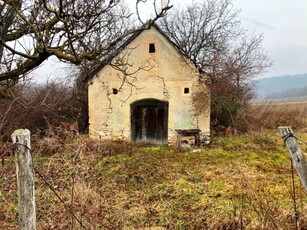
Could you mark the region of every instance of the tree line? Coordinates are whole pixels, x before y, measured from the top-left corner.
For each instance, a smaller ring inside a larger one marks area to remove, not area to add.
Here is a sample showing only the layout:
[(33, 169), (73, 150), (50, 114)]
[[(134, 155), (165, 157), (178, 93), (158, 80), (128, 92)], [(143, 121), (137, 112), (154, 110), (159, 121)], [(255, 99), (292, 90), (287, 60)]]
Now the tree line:
[[(50, 111), (59, 114), (59, 107), (51, 98), (51, 91), (45, 90), (51, 85), (37, 86), (31, 84), (19, 91), (21, 85), (20, 81), (49, 58), (53, 56), (64, 62), (72, 64), (75, 71), (74, 90), (64, 90), (66, 97), (59, 92), (54, 94), (64, 100), (68, 97), (73, 98), (78, 98), (70, 108), (74, 108), (83, 114), (79, 116), (80, 129), (86, 130), (87, 106), (86, 84), (81, 79), (95, 66), (115, 52), (120, 45), (136, 32), (150, 27), (153, 23), (157, 23), (171, 40), (179, 47), (181, 52), (191, 59), (203, 73), (211, 78), (211, 114), (212, 126), (224, 128), (231, 127), (234, 132), (238, 129), (237, 125), (238, 114), (247, 107), (253, 96), (253, 79), (272, 64), (262, 46), (263, 35), (249, 34), (240, 26), (239, 13), (234, 6), (231, 0), (204, 0), (200, 2), (194, 2), (182, 8), (176, 9), (167, 1), (153, 1), (154, 16), (145, 23), (138, 11), (140, 5), (147, 1), (136, 0), (136, 13), (132, 14), (122, 0), (111, 0), (107, 1), (93, 0), (89, 1), (35, 0), (31, 1), (11, 0), (0, 0), (0, 88), (1, 100), (5, 100), (6, 107), (2, 106), (2, 110), (13, 111), (10, 103), (19, 104), (23, 109), (34, 110), (30, 100), (24, 98), (26, 94), (16, 95), (17, 92), (31, 91), (31, 97), (35, 97), (33, 91), (40, 89), (42, 106)], [(208, 96), (204, 91), (194, 95), (194, 105), (197, 110), (205, 109)], [(72, 119), (72, 115), (79, 114), (75, 111), (71, 111), (65, 115), (61, 115), (67, 119)], [(2, 118), (2, 124), (6, 119)]]

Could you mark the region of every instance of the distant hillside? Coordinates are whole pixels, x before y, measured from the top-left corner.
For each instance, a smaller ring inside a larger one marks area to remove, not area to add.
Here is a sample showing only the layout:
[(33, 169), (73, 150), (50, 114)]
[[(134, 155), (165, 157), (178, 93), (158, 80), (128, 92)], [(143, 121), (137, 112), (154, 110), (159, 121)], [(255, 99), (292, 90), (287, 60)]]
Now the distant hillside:
[(276, 77), (267, 78), (259, 79), (256, 92), (259, 97), (273, 100), (293, 98), (306, 98), (307, 96), (307, 73), (303, 74), (295, 75), (288, 75)]

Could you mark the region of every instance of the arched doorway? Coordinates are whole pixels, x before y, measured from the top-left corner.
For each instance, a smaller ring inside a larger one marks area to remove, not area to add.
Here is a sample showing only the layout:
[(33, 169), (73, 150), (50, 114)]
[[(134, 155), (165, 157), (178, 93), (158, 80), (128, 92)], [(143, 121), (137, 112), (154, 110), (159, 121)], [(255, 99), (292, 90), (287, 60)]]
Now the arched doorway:
[(162, 101), (155, 99), (144, 99), (135, 102), (131, 104), (131, 138), (133, 142), (145, 142), (157, 144), (167, 144), (168, 142), (168, 102)]

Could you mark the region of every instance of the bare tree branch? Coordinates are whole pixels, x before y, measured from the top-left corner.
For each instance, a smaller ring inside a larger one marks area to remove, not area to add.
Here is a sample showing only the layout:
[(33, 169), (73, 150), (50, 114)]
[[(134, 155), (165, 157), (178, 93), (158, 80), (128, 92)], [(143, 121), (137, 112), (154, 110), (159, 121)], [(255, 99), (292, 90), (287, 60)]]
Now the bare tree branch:
[[(147, 23), (143, 23), (138, 29), (134, 28), (135, 23), (130, 23), (131, 13), (126, 9), (124, 10), (120, 3), (124, 0), (112, 0), (108, 1), (92, 0), (76, 0), (72, 1), (42, 0), (25, 1), (17, 0), (0, 0), (1, 21), (0, 28), (0, 85), (9, 81), (15, 81), (38, 66), (51, 56), (55, 56), (59, 59), (63, 61), (78, 65), (86, 60), (93, 61), (117, 48), (121, 42), (138, 30), (147, 28), (159, 18), (164, 16), (171, 6), (168, 0), (158, 6), (154, 3), (155, 14), (151, 20)], [(26, 50), (23, 45), (24, 41), (30, 44)], [(12, 47), (12, 42), (19, 45)], [(140, 1), (136, 0), (136, 5), (138, 5)]]
[[(161, 27), (186, 56), (190, 57), (191, 59), (206, 75), (211, 77), (211, 102), (212, 120), (216, 120), (221, 125), (236, 128), (236, 122), (238, 111), (245, 107), (252, 98), (254, 77), (260, 74), (272, 65), (272, 63), (263, 49), (262, 44), (263, 39), (262, 35), (252, 35), (248, 36), (245, 31), (241, 28), (239, 18), (238, 20), (239, 11), (233, 8), (232, 0), (204, 0), (203, 3), (193, 3), (185, 9), (173, 11), (161, 20)], [(194, 96), (194, 106), (205, 107), (203, 103), (208, 98), (208, 94), (204, 89), (204, 92), (198, 92)], [(199, 108), (195, 108), (198, 112)], [(195, 98), (200, 96), (200, 99)]]

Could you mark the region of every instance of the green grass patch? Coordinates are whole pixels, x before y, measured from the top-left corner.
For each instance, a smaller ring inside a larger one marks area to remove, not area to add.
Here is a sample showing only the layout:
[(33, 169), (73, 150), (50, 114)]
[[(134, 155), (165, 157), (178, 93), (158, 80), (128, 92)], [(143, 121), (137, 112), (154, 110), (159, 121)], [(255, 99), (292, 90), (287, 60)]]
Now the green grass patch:
[[(292, 208), (293, 204), (291, 188), (291, 171), (288, 153), (283, 144), (272, 139), (263, 139), (245, 136), (232, 138), (221, 138), (217, 140), (210, 146), (200, 148), (196, 151), (177, 152), (166, 146), (128, 146), (127, 149), (119, 143), (108, 145), (104, 143), (94, 142), (84, 144), (85, 147), (73, 145), (59, 153), (47, 157), (43, 156), (34, 158), (34, 163), (43, 172), (47, 179), (69, 206), (89, 229), (109, 228), (114, 229), (160, 229), (238, 229), (242, 228), (253, 229), (290, 229), (293, 225), (292, 217), (293, 213)], [(58, 200), (42, 180), (36, 177), (36, 193), (38, 203), (37, 207), (39, 215), (38, 228), (43, 229), (66, 229), (79, 224), (72, 220), (71, 215)], [(5, 179), (0, 179), (0, 188), (5, 196), (1, 201), (0, 212), (2, 217), (8, 224), (16, 219), (16, 187), (9, 187), (14, 182), (12, 176)], [(296, 181), (298, 210), (301, 215), (300, 224), (303, 228), (306, 209), (307, 196), (296, 175)], [(9, 163), (0, 171), (5, 176), (5, 170), (13, 170), (14, 166), (13, 161)]]

